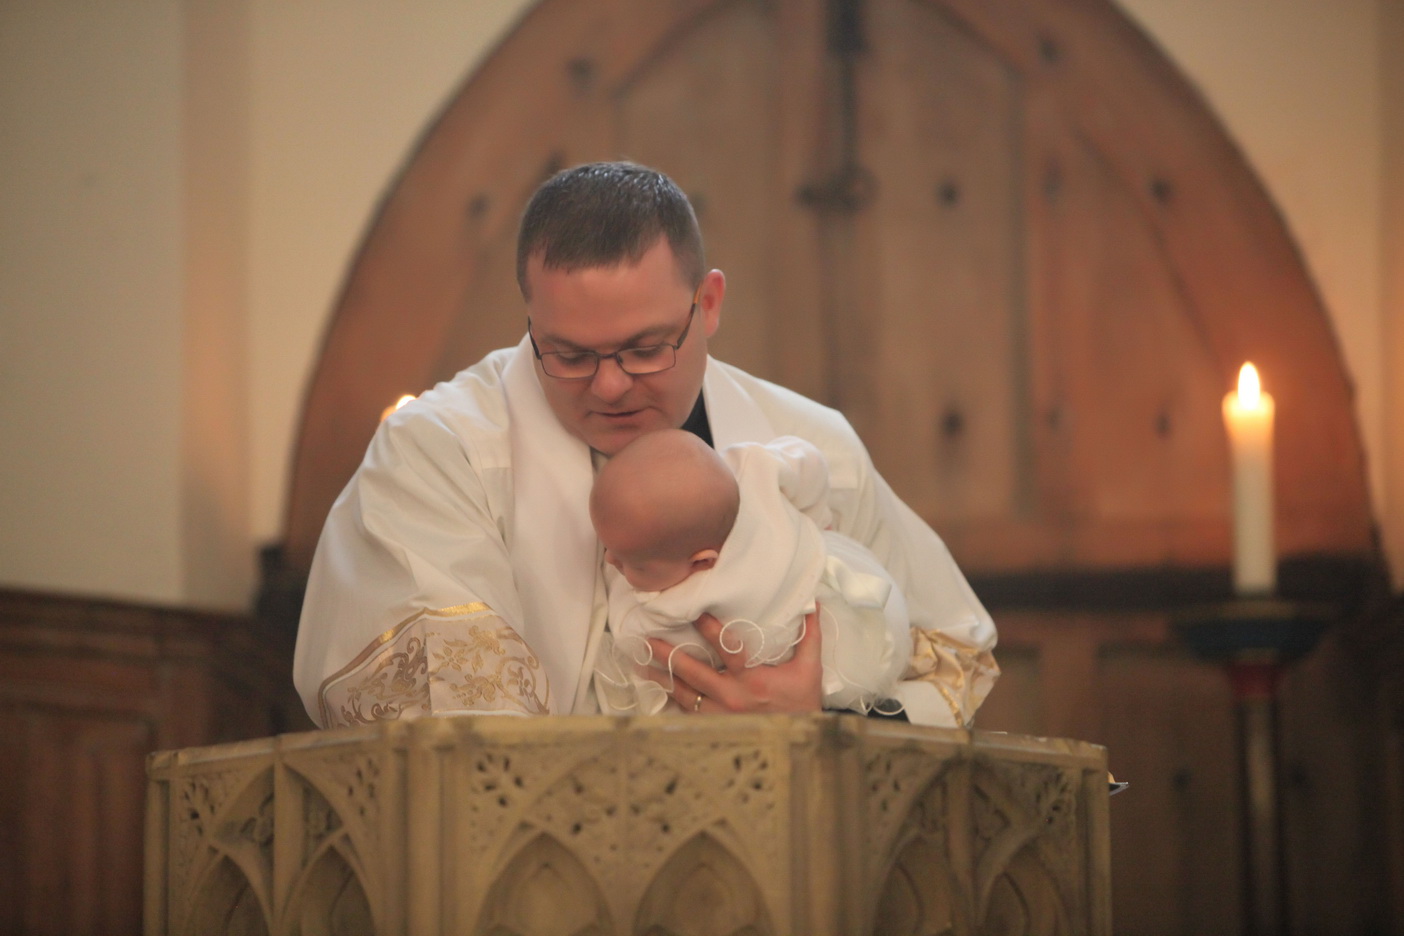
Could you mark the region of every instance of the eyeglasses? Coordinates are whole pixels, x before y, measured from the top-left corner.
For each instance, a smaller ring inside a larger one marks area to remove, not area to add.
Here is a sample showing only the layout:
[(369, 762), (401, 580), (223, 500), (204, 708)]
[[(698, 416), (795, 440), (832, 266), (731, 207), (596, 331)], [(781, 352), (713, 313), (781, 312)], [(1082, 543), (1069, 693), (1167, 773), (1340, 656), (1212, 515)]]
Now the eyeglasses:
[(587, 350), (552, 352), (541, 352), (531, 332), (531, 321), (528, 317), (528, 332), (534, 353), (548, 377), (565, 380), (578, 380), (591, 378), (597, 373), (601, 360), (612, 358), (623, 372), (632, 376), (644, 376), (668, 370), (676, 365), (677, 351), (685, 341), (694, 318), (699, 298), (695, 294), (685, 326), (676, 342), (624, 348), (612, 353), (603, 353)]

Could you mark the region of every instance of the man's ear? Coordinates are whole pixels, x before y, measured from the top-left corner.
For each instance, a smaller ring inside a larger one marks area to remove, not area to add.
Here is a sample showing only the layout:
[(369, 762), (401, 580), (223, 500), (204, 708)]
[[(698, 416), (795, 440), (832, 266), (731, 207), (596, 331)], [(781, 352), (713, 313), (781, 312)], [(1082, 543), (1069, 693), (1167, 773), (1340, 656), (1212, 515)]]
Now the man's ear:
[(725, 275), (719, 269), (713, 269), (706, 274), (697, 292), (697, 299), (704, 332), (709, 339), (717, 332), (726, 288)]
[(690, 560), (692, 573), (712, 568), (715, 564), (719, 554), (716, 549), (705, 549), (699, 551), (692, 556)]

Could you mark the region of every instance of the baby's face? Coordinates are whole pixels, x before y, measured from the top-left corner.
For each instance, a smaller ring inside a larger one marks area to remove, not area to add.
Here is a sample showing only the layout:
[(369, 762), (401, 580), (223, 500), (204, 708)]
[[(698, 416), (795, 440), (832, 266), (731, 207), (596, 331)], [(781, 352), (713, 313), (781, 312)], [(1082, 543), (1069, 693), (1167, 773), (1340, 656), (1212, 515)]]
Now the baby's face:
[(693, 565), (689, 559), (667, 559), (643, 556), (621, 556), (606, 546), (604, 555), (607, 562), (617, 568), (634, 589), (647, 592), (660, 591), (677, 584), (686, 579), (692, 573)]

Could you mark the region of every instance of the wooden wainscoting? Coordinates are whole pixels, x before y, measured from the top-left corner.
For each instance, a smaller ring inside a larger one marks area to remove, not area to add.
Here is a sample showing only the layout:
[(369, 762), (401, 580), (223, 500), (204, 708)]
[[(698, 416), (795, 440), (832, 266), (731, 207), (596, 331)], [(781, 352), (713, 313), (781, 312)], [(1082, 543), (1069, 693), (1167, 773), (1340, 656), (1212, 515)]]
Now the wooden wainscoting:
[[(973, 582), (999, 623), (1001, 679), (977, 716), (977, 728), (1084, 739), (1108, 747), (1110, 771), (1131, 786), (1111, 801), (1112, 898), (1117, 932), (1142, 936), (1248, 932), (1243, 915), (1243, 815), (1235, 700), (1224, 665), (1198, 660), (1177, 636), (1172, 623), (1184, 609), (1229, 596), (1228, 569), (1071, 576), (1029, 576)], [(1386, 627), (1374, 604), (1382, 595), (1374, 568), (1318, 559), (1283, 565), (1282, 592), (1293, 599), (1327, 602), (1340, 610), (1340, 618), (1312, 654), (1290, 667), (1279, 693), (1280, 796), (1290, 932), (1320, 934), (1398, 933), (1400, 847), (1399, 800), (1398, 711), (1380, 707), (1397, 694), (1400, 670), (1386, 672), (1378, 663), (1388, 656), (1400, 659), (1398, 636), (1389, 654), (1371, 649), (1382, 642), (1365, 637)]]
[(250, 618), (14, 591), (0, 592), (0, 816), (0, 934), (125, 934), (141, 932), (146, 755), (156, 750), (233, 741), (310, 727), (290, 686), (292, 634), (273, 632)]

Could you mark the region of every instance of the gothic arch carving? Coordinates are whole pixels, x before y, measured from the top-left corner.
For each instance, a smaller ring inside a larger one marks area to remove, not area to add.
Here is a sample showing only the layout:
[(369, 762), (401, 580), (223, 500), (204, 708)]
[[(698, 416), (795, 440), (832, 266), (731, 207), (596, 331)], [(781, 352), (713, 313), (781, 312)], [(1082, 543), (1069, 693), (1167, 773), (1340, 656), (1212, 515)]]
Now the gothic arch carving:
[(266, 916), (257, 892), (241, 868), (226, 856), (221, 856), (212, 866), (193, 906), (184, 932), (193, 934), (206, 933), (224, 933), (230, 936), (266, 936), (269, 932)]
[(373, 936), (376, 930), (369, 902), (358, 876), (335, 843), (324, 849), (300, 879), (294, 891), (295, 897), (290, 906), (295, 907), (295, 916), (287, 922), (292, 936)]
[(536, 836), (515, 854), (505, 871), (497, 877), (483, 906), (482, 918), (476, 931), (487, 936), (609, 936), (616, 932), (598, 885), (580, 861), (552, 836), (543, 833)]
[(178, 888), (188, 888), (192, 909), (188, 932), (224, 931), (245, 933), (266, 932), (271, 911), (272, 774), (269, 769), (212, 771), (189, 778), (180, 787), (181, 808), (190, 819), (176, 847), (174, 879)]
[(684, 843), (659, 871), (640, 903), (633, 932), (641, 936), (770, 936), (774, 931), (760, 891), (745, 864), (710, 834), (702, 831)]
[(982, 919), (982, 931), (1017, 936), (1036, 933), (1060, 936), (1075, 936), (1063, 899), (1046, 868), (1032, 855), (1032, 848), (1020, 852), (993, 884)]
[(877, 900), (873, 936), (895, 936), (918, 933), (965, 933), (971, 931), (967, 902), (953, 874), (942, 842), (929, 836), (914, 836), (908, 840), (893, 863)]
[[(1076, 904), (1086, 899), (1067, 870), (1076, 866), (1079, 844), (1076, 840), (1078, 802), (1084, 780), (1080, 772), (1053, 765), (1023, 765), (1016, 770), (979, 758), (954, 765), (930, 780), (910, 802), (910, 806), (889, 848), (878, 853), (891, 855), (873, 911), (875, 934), (1000, 932), (1005, 933), (1070, 933), (1069, 921), (1088, 909)], [(973, 864), (974, 874), (964, 878), (956, 870), (965, 860)]]

